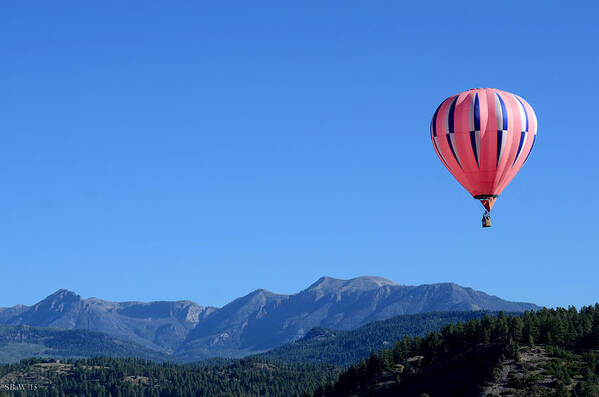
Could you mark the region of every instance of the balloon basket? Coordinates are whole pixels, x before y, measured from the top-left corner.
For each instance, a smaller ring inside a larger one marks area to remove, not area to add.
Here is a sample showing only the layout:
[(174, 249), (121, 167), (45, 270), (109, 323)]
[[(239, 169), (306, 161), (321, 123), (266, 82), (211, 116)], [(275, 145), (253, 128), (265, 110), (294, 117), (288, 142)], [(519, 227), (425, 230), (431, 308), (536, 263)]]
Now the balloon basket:
[(485, 211), (485, 212), (483, 215), (481, 222), (482, 222), (482, 226), (483, 228), (487, 228), (491, 227), (491, 220), (490, 213), (489, 211)]

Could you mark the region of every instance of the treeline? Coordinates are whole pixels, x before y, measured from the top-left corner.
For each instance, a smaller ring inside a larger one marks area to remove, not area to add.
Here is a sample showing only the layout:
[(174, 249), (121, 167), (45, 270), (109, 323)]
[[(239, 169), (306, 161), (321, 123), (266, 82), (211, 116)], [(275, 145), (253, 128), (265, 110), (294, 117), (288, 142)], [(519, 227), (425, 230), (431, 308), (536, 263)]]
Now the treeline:
[[(207, 396), (215, 397), (270, 396), (302, 396), (306, 390), (312, 390), (318, 386), (333, 381), (340, 371), (332, 366), (318, 366), (307, 364), (291, 364), (255, 358), (250, 360), (236, 360), (232, 364), (211, 366), (187, 364), (159, 363), (138, 359), (114, 358), (92, 358), (94, 359), (68, 360), (58, 363), (40, 359), (23, 360), (18, 364), (0, 365), (0, 377), (3, 385), (16, 385), (17, 390), (10, 392), (10, 396), (27, 396), (62, 397), (71, 396), (128, 397), (148, 396), (152, 397)], [(35, 390), (18, 390), (19, 385), (27, 386), (35, 383)]]
[[(570, 390), (563, 384), (556, 384), (556, 390), (562, 390), (562, 396), (588, 396), (599, 395), (596, 384), (599, 373), (596, 351), (599, 347), (599, 304), (582, 308), (579, 313), (574, 307), (543, 310), (507, 316), (502, 313), (495, 317), (486, 316), (463, 323), (448, 325), (438, 332), (431, 332), (425, 337), (405, 337), (396, 342), (392, 348), (373, 352), (369, 358), (343, 372), (335, 384), (317, 388), (313, 397), (345, 397), (351, 395), (369, 395), (384, 382), (392, 383), (394, 387), (386, 388), (388, 395), (419, 395), (426, 393), (433, 395), (449, 395), (457, 390), (458, 395), (474, 394), (481, 383), (493, 379), (497, 374), (496, 366), (501, 359), (508, 357), (518, 359), (519, 347), (541, 345), (553, 347), (553, 352), (561, 352), (559, 365), (566, 369), (566, 374), (558, 373), (558, 383), (568, 379), (567, 368), (577, 368), (584, 371), (585, 380)], [(583, 364), (572, 362), (583, 359)], [(385, 395), (382, 390), (375, 395)], [(580, 355), (568, 355), (568, 351)]]
[(463, 312), (438, 312), (404, 315), (397, 316), (386, 320), (371, 322), (357, 329), (349, 331), (330, 330), (325, 328), (314, 328), (302, 339), (282, 346), (260, 355), (260, 357), (276, 359), (288, 362), (325, 363), (346, 366), (354, 364), (366, 357), (374, 350), (378, 350), (390, 346), (398, 339), (406, 335), (413, 336), (424, 336), (433, 331), (437, 331), (447, 324), (453, 324), (483, 317), (485, 315), (497, 315), (498, 312), (478, 311), (465, 311)]
[(171, 360), (170, 356), (141, 346), (133, 342), (120, 340), (103, 333), (80, 329), (68, 330), (38, 327), (23, 325), (16, 326), (0, 324), (0, 349), (10, 344), (16, 352), (13, 357), (4, 357), (8, 361), (17, 361), (24, 356), (19, 357), (18, 347), (32, 356), (32, 352), (27, 349), (29, 347), (34, 348), (37, 355), (56, 358), (69, 357), (75, 358), (101, 356), (126, 357), (136, 357), (150, 360), (161, 361)]

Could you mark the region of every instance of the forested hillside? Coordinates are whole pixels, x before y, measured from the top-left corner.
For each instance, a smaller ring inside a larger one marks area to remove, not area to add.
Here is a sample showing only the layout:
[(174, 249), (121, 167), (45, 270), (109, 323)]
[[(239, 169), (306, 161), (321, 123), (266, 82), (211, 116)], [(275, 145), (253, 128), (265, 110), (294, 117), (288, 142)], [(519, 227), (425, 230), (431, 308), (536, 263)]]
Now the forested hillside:
[(370, 354), (374, 350), (391, 347), (396, 340), (406, 335), (413, 336), (423, 336), (432, 331), (437, 331), (447, 324), (454, 324), (489, 315), (496, 315), (497, 312), (469, 311), (465, 312), (447, 312), (427, 313), (397, 316), (389, 319), (370, 323), (352, 331), (334, 330), (319, 327), (313, 329), (303, 338), (260, 355), (260, 357), (278, 359), (287, 362), (325, 363), (346, 366), (356, 363)]
[(299, 397), (318, 386), (334, 380), (340, 371), (332, 366), (318, 366), (307, 364), (288, 364), (255, 358), (250, 360), (236, 360), (227, 365), (203, 365), (160, 363), (135, 359), (109, 358), (98, 358), (73, 361), (58, 362), (51, 360), (23, 360), (18, 364), (0, 365), (0, 385), (14, 386), (15, 391), (10, 391), (10, 396), (68, 396), (129, 397), (150, 396), (173, 397), (199, 396), (222, 397), (255, 397), (262, 396)]
[[(198, 364), (158, 363), (136, 359), (102, 358), (57, 362), (53, 360), (25, 360), (17, 364), (0, 366), (0, 384), (22, 388), (10, 392), (12, 396), (224, 396), (310, 396), (314, 397), (383, 396), (526, 396), (599, 397), (598, 364), (599, 340), (599, 305), (580, 309), (547, 309), (515, 315), (498, 314), (447, 325), (440, 330), (424, 336), (403, 337), (388, 348), (373, 352), (359, 363), (343, 371), (337, 366), (300, 363), (290, 363), (258, 357), (240, 360), (215, 360)], [(33, 385), (33, 390), (23, 389)]]
[(448, 325), (439, 332), (433, 332), (424, 338), (416, 337), (404, 337), (391, 348), (372, 353), (369, 358), (343, 372), (335, 384), (314, 391), (314, 397), (381, 396), (474, 396), (478, 395), (557, 396), (599, 396), (597, 354), (599, 347), (599, 305), (584, 307), (579, 313), (575, 308), (563, 309), (544, 309), (538, 312), (527, 312), (522, 316), (506, 316), (501, 313), (496, 317), (488, 316), (455, 325)]
[(78, 358), (100, 356), (127, 357), (135, 357), (159, 361), (172, 359), (167, 355), (144, 347), (129, 341), (123, 341), (102, 333), (84, 330), (66, 330), (36, 327), (0, 325), (0, 363), (18, 362), (21, 358), (34, 357), (71, 358)]

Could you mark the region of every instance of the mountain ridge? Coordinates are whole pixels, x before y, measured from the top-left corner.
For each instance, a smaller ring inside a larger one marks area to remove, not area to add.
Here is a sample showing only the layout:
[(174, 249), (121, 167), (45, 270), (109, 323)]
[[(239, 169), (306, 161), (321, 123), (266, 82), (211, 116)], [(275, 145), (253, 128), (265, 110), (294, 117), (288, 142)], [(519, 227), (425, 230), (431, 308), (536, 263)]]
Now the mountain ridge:
[(84, 329), (101, 332), (117, 338), (133, 342), (162, 353), (182, 355), (189, 359), (223, 356), (235, 357), (267, 350), (302, 337), (314, 327), (320, 327), (344, 330), (354, 329), (372, 321), (383, 320), (397, 315), (444, 311), (499, 310), (514, 312), (539, 309), (537, 305), (521, 302), (510, 302), (474, 289), (453, 283), (426, 284), (418, 286), (402, 285), (381, 277), (364, 276), (347, 280), (325, 277), (320, 278), (305, 289), (293, 294), (279, 294), (263, 289), (257, 289), (221, 307), (203, 306), (189, 300), (141, 302), (137, 301), (113, 302), (94, 297), (85, 299), (71, 290), (60, 289), (34, 305), (0, 309), (0, 323), (67, 329)]

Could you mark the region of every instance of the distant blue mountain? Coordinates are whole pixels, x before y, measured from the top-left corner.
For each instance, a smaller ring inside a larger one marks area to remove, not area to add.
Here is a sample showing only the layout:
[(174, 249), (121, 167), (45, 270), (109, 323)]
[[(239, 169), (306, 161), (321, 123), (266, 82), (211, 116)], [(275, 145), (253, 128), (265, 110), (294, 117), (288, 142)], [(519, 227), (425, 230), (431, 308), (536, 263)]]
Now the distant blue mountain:
[(23, 325), (67, 329), (80, 329), (102, 332), (115, 338), (136, 343), (147, 348), (188, 361), (217, 356), (238, 357), (268, 350), (303, 337), (315, 326), (341, 330), (351, 330), (373, 321), (388, 319), (398, 315), (431, 312), (486, 310), (515, 312), (540, 309), (532, 303), (511, 302), (451, 283), (445, 283), (416, 286), (401, 285), (380, 277), (361, 277), (349, 280), (322, 277), (306, 289), (292, 295), (277, 294), (261, 289), (237, 299), (221, 308), (204, 307), (190, 301), (160, 302), (112, 302), (94, 298), (83, 299), (72, 291), (60, 290), (33, 306), (18, 306), (0, 309), (0, 324)]

